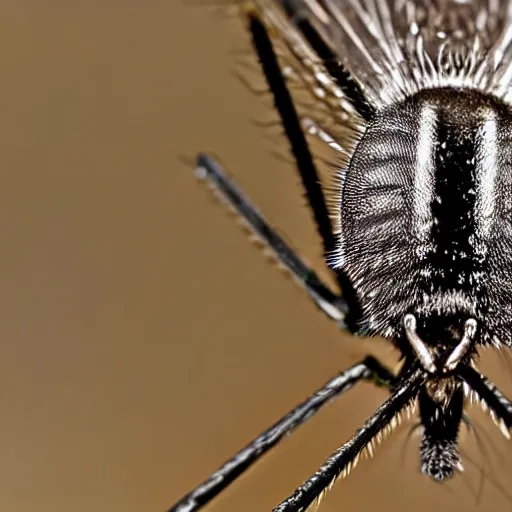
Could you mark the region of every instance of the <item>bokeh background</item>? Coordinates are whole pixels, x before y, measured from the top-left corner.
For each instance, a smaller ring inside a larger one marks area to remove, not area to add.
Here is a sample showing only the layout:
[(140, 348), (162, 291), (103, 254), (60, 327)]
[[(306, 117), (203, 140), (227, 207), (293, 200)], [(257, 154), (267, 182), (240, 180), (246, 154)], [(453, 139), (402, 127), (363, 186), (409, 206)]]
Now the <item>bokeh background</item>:
[[(312, 306), (304, 294), (269, 263), (203, 187), (183, 160), (201, 150), (214, 151), (264, 212), (317, 268), (321, 265), (320, 247), (292, 167), (271, 155), (286, 148), (277, 132), (257, 127), (250, 119), (274, 120), (269, 100), (250, 93), (233, 75), (240, 50), (248, 48), (241, 20), (178, 0), (77, 2), (25, 0), (0, 3), (0, 511), (18, 512), (162, 512), (234, 452), (340, 370), (371, 352), (396, 365), (396, 354), (382, 342), (347, 339)], [(347, 479), (338, 483), (320, 510), (451, 510), (510, 510), (509, 486), (512, 448), (477, 410), (470, 414), (479, 440), (463, 428), (462, 447), (475, 464), (466, 461), (467, 473), (442, 487), (419, 475), (414, 420), (403, 426)], [(216, 512), (269, 510), (317, 468), (327, 455), (350, 436), (387, 395), (364, 384), (329, 407), (271, 453), (206, 509)], [(482, 366), (505, 391), (512, 394), (510, 365), (491, 354)]]

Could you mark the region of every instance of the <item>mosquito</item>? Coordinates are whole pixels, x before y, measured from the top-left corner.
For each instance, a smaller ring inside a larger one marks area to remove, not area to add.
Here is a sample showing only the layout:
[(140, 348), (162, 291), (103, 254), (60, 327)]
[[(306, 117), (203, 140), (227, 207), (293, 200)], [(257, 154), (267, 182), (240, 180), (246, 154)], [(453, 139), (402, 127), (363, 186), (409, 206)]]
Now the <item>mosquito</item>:
[[(278, 442), (331, 401), (364, 380), (388, 387), (390, 395), (349, 441), (340, 446), (308, 480), (274, 508), (274, 512), (304, 511), (321, 498), (338, 477), (348, 474), (365, 450), (369, 451), (398, 425), (402, 416), (417, 409), (423, 431), (419, 450), (421, 473), (443, 483), (464, 467), (458, 446), (459, 428), (471, 403), (480, 404), (507, 438), (512, 426), (512, 403), (477, 368), (479, 347), (489, 345), (499, 349), (512, 347), (512, 2), (501, 0), (232, 0), (245, 22), (294, 158), (337, 290), (328, 287), (268, 223), (215, 159), (203, 154), (197, 159), (197, 175), (211, 186), (270, 249), (325, 315), (351, 334), (384, 337), (399, 350), (401, 365), (396, 375), (371, 356), (344, 370), (240, 451), (171, 508), (168, 512), (189, 512), (201, 509)], [(333, 221), (305, 132), (319, 137), (338, 153), (336, 213)], [(295, 73), (318, 102), (328, 106), (336, 127), (335, 132), (300, 114), (289, 90), (289, 76)], [(291, 65), (281, 63), (276, 46), (285, 47), (293, 60)]]

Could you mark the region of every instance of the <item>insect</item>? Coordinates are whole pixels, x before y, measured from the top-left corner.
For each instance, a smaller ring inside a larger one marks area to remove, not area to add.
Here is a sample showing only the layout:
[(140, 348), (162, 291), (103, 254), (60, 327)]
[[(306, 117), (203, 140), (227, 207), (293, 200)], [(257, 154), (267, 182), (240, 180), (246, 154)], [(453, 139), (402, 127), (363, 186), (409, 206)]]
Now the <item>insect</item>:
[[(488, 344), (498, 349), (512, 347), (512, 3), (502, 0), (233, 0), (244, 19), (287, 137), (330, 265), (338, 285), (336, 292), (324, 284), (266, 221), (215, 160), (205, 154), (198, 157), (197, 172), (253, 230), (329, 318), (353, 334), (383, 337), (398, 348), (402, 356), (401, 369), (396, 376), (371, 356), (343, 371), (231, 458), (205, 481), (170, 508), (169, 512), (188, 512), (200, 509), (264, 454), (331, 400), (364, 379), (389, 388), (390, 395), (352, 438), (339, 447), (311, 477), (273, 509), (277, 512), (303, 511), (320, 499), (338, 477), (348, 474), (364, 450), (372, 452), (376, 443), (397, 426), (402, 415), (417, 409), (423, 430), (419, 457), (423, 474), (442, 483), (464, 467), (458, 446), (458, 434), (465, 410), (472, 401), (480, 404), (507, 438), (512, 424), (512, 404), (477, 368), (479, 348)], [(336, 206), (336, 217), (333, 221), (303, 129), (317, 135), (338, 152)], [(286, 79), (295, 73), (320, 103), (328, 106), (337, 127), (335, 135), (312, 119), (298, 116)], [(293, 58), (292, 66), (283, 66), (276, 53), (276, 43), (284, 46)]]

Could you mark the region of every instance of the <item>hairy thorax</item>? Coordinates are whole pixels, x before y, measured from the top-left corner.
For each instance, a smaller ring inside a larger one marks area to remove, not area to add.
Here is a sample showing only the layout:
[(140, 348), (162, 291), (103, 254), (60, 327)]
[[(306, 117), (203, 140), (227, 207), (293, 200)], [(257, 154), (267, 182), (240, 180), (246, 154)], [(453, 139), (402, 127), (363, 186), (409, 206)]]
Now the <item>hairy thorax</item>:
[(505, 256), (512, 248), (511, 212), (512, 208), (512, 114), (508, 106), (490, 96), (475, 91), (444, 88), (423, 91), (378, 113), (358, 143), (343, 179), (341, 203), (341, 238), (338, 263), (352, 282), (361, 307), (360, 331), (400, 339), (404, 317), (411, 313), (417, 320), (417, 329), (428, 345), (439, 346), (461, 337), (466, 320), (471, 317), (479, 323), (478, 342), (511, 343), (509, 329), (512, 322), (512, 265)]

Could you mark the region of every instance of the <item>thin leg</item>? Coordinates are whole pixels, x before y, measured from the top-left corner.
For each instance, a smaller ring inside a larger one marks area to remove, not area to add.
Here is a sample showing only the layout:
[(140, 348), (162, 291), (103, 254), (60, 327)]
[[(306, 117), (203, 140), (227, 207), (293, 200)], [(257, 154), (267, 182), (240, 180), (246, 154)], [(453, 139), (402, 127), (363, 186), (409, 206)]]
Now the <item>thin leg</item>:
[(332, 455), (321, 467), (318, 471), (303, 484), (289, 497), (275, 508), (273, 512), (298, 512), (305, 511), (312, 502), (323, 494), (341, 473), (350, 471), (351, 467), (356, 463), (359, 455), (364, 448), (370, 445), (373, 439), (388, 426), (397, 415), (416, 397), (419, 388), (426, 378), (423, 370), (417, 370), (395, 388), (393, 393), (366, 422), (362, 428), (348, 441), (336, 451)]
[(327, 383), (314, 394), (290, 412), (241, 450), (195, 489), (170, 508), (168, 512), (192, 512), (198, 510), (216, 496), (235, 479), (244, 472), (265, 453), (300, 425), (315, 414), (326, 403), (350, 389), (361, 380), (371, 380), (379, 384), (391, 385), (394, 381), (394, 376), (374, 358), (370, 357), (344, 371)]
[(330, 255), (335, 248), (336, 242), (328, 210), (316, 168), (304, 134), (301, 125), (300, 120), (284, 78), (269, 35), (262, 21), (255, 14), (248, 14), (248, 27), (252, 37), (253, 46), (257, 54), (270, 89), (273, 95), (276, 109), (279, 114), (303, 183), (308, 201), (318, 229), (323, 241), (325, 255)]
[(476, 395), (476, 397), (483, 409), (490, 414), (493, 420), (507, 438), (511, 438), (510, 431), (512, 427), (512, 402), (499, 391), (497, 387), (475, 369), (469, 366), (460, 364), (459, 369), (459, 375)]
[(325, 286), (314, 273), (286, 243), (266, 221), (245, 195), (241, 192), (230, 178), (226, 174), (220, 164), (207, 155), (199, 155), (197, 163), (197, 174), (200, 178), (208, 180), (215, 190), (236, 212), (249, 226), (255, 235), (259, 238), (271, 249), (282, 265), (286, 267), (295, 279), (307, 292), (318, 307), (342, 328), (346, 329), (345, 318), (348, 308), (346, 303), (340, 296), (336, 295)]
[(368, 102), (360, 85), (356, 82), (315, 29), (308, 20), (300, 20), (295, 23), (299, 30), (315, 52), (322, 61), (328, 73), (343, 92), (347, 100), (358, 114), (364, 119), (368, 121), (375, 115), (375, 108)]

